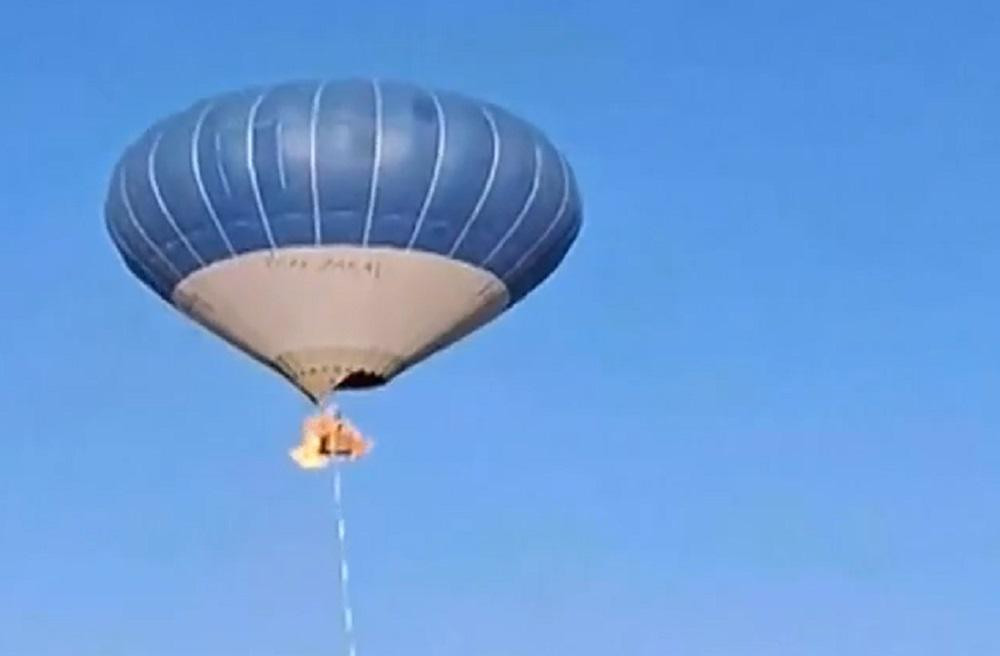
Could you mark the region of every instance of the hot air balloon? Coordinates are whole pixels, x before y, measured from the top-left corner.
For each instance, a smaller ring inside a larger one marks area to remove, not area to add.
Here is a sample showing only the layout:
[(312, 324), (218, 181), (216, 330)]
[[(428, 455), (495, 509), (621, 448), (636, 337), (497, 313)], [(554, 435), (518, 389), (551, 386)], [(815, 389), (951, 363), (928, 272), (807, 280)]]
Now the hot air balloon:
[(316, 403), (335, 390), (376, 387), (500, 315), (552, 274), (576, 238), (581, 225), (581, 202), (569, 163), (538, 129), (499, 107), (452, 93), (428, 91), (405, 83), (368, 80), (291, 83), (235, 92), (204, 100), (155, 124), (124, 152), (114, 171), (106, 201), (106, 227), (128, 270), (165, 301), (249, 355), (280, 373)]
[[(534, 290), (560, 264), (581, 228), (581, 202), (569, 163), (539, 130), (499, 107), (451, 93), (427, 91), (408, 84), (363, 80), (291, 83), (210, 97), (155, 124), (124, 152), (113, 173), (105, 208), (107, 229), (128, 270), (162, 299), (255, 359), (278, 372), (316, 403), (336, 390), (376, 387), (493, 319)], [(321, 468), (335, 456), (351, 461), (370, 451), (371, 444), (336, 412), (305, 420), (302, 445), (290, 454), (305, 469)], [(339, 468), (334, 479), (344, 629), (350, 655), (355, 653), (349, 594)]]

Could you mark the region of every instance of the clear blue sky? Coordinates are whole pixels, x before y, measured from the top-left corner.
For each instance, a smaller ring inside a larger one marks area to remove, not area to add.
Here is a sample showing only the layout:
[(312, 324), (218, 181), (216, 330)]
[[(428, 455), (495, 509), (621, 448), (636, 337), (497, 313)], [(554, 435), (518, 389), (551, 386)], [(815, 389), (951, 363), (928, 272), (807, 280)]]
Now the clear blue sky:
[(502, 104), (543, 127), (575, 165), (587, 209), (582, 237), (556, 276), (501, 320), (378, 392), (348, 397), (345, 408), (380, 444), (372, 458), (349, 472), (346, 488), (361, 655), (877, 656), (1000, 653), (1000, 308), (1000, 81), (1000, 6), (995, 2), (507, 2), (131, 2), (17, 3), (0, 24), (0, 215), (6, 223), (0, 284), (0, 655), (5, 656), (306, 656), (339, 653), (330, 480), (295, 471), (286, 456), (307, 406), (287, 384), (176, 315), (125, 273), (102, 229), (101, 206), (111, 167), (124, 145), (157, 117), (221, 90), (294, 78), (376, 75), (462, 91)]

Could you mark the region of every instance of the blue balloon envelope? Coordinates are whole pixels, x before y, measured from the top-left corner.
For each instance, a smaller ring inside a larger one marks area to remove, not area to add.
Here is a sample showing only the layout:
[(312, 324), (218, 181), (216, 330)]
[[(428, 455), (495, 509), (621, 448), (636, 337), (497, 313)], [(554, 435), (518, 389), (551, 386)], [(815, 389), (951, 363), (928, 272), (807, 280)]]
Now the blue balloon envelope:
[(376, 386), (498, 316), (546, 279), (562, 260), (581, 229), (582, 207), (572, 171), (564, 156), (533, 126), (492, 104), (395, 82), (349, 80), (288, 84), (221, 95), (203, 101), (154, 125), (123, 154), (114, 172), (106, 203), (106, 226), (128, 269), (161, 297), (221, 337), (282, 374), (313, 400), (335, 389)]

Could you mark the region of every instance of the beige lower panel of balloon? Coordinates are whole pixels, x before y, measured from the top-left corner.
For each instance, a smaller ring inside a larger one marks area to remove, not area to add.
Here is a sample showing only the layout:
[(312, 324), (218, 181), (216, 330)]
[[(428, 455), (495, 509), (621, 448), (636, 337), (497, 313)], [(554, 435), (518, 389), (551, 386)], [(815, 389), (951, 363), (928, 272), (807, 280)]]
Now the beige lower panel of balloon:
[(387, 379), (494, 318), (506, 307), (510, 297), (504, 284), (489, 272), (434, 254), (389, 248), (366, 248), (346, 246), (284, 248), (241, 255), (209, 266), (194, 273), (181, 282), (173, 296), (174, 303), (201, 324), (261, 360), (274, 365), (311, 398), (319, 399), (349, 374), (363, 372)]

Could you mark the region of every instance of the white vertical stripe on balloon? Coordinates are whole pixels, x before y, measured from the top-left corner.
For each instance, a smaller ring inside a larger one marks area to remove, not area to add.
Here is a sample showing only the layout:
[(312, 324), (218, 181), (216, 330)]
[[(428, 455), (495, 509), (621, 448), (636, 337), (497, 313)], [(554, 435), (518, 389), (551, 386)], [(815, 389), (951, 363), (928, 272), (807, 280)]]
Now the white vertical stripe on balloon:
[(279, 119), (275, 124), (275, 154), (277, 166), (279, 181), (282, 190), (286, 190), (288, 186), (287, 180), (283, 142), (283, 125)]
[(477, 202), (448, 254), (450, 256), (454, 256), (479, 215), (488, 197), (494, 183), (501, 152), (501, 141), (494, 117), (484, 105), (480, 108), (489, 125), (491, 133), (493, 148), (491, 165), (482, 190)]
[(257, 113), (269, 90), (261, 92), (250, 108), (248, 115), (246, 133), (246, 163), (250, 179), (251, 187), (260, 219), (270, 246), (272, 250), (276, 248), (269, 217), (264, 206), (259, 184), (254, 157), (255, 141), (255, 125)]
[(149, 236), (138, 220), (130, 201), (127, 190), (126, 173), (124, 166), (121, 168), (120, 181), (120, 193), (131, 223), (138, 233), (153, 252), (168, 268), (178, 281), (183, 278), (183, 274), (179, 270)]
[(381, 89), (378, 80), (372, 79), (372, 83), (374, 111), (374, 147), (372, 169), (370, 181), (368, 203), (362, 240), (363, 246), (368, 244), (376, 203), (382, 152), (383, 126), (383, 105)]
[(195, 180), (201, 199), (218, 231), (230, 254), (235, 256), (235, 250), (212, 202), (205, 186), (200, 165), (199, 151), (201, 136), (206, 118), (213, 107), (213, 103), (207, 103), (198, 118), (192, 135), (191, 146), (191, 164)]
[(568, 167), (564, 156), (560, 153), (559, 157), (564, 184), (563, 195), (557, 211), (553, 219), (546, 229), (530, 249), (529, 248), (502, 277), (506, 281), (524, 265), (537, 251), (552, 232), (563, 216), (567, 207), (570, 193), (570, 184)]
[(224, 191), (227, 196), (232, 196), (232, 190), (224, 162), (222, 146), (222, 132), (215, 132), (214, 145), (216, 170), (220, 178)]
[(128, 245), (123, 235), (119, 235), (113, 223), (110, 219), (107, 223), (109, 233), (116, 246), (121, 250), (125, 257), (135, 263), (151, 280), (159, 282), (159, 277), (139, 258), (135, 254)]
[(520, 211), (507, 231), (498, 242), (482, 263), (485, 268), (488, 264), (505, 245), (521, 224), (533, 205), (535, 199), (540, 185), (540, 181), (542, 166), (542, 152), (540, 146), (536, 143), (534, 146), (534, 169), (532, 185), (527, 195), (524, 203)]
[(205, 266), (205, 261), (195, 249), (177, 223), (173, 215), (167, 206), (160, 190), (155, 171), (155, 158), (164, 134), (160, 132), (156, 137), (150, 149), (147, 159), (147, 172), (150, 185), (157, 204), (162, 214), (181, 242), (200, 266)]
[(429, 94), (435, 107), (437, 122), (437, 144), (434, 164), (427, 191), (412, 232), (406, 248), (412, 248), (418, 237), (437, 188), (446, 145), (446, 116), (442, 105), (436, 93), (432, 91)]
[(315, 242), (316, 246), (321, 243), (322, 235), (319, 188), (317, 157), (317, 142), (318, 120), (323, 92), (327, 86), (327, 82), (320, 82), (312, 99), (310, 119), (310, 185), (313, 210), (313, 225)]

